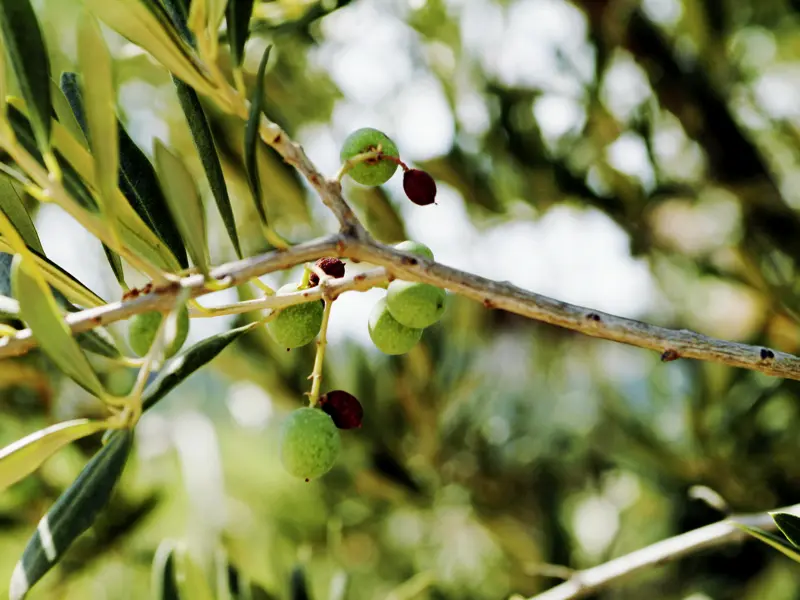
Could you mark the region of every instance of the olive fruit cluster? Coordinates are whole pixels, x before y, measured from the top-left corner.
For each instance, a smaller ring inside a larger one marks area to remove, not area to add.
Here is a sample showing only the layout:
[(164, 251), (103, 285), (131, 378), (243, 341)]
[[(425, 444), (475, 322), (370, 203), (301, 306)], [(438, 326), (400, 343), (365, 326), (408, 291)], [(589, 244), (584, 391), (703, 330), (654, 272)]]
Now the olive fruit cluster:
[[(394, 355), (404, 354), (412, 349), (420, 340), (424, 329), (440, 321), (445, 309), (446, 293), (441, 289), (425, 283), (394, 280), (388, 285), (386, 296), (377, 302), (369, 317), (368, 324), (369, 334), (375, 346), (385, 354)], [(394, 246), (399, 250), (433, 260), (433, 252), (426, 246), (418, 242), (406, 241)]]
[(347, 173), (357, 183), (368, 186), (377, 186), (386, 183), (394, 174), (399, 166), (404, 170), (403, 187), (408, 198), (417, 205), (427, 205), (435, 203), (436, 191), (436, 181), (425, 171), (410, 168), (400, 159), (397, 147), (391, 139), (381, 131), (371, 128), (361, 128), (350, 134), (344, 142), (339, 155), (343, 163), (360, 155), (372, 152), (379, 152), (379, 156), (361, 161), (352, 166)]
[[(276, 317), (267, 324), (267, 328), (275, 342), (288, 349), (296, 348), (310, 343), (320, 333), (323, 317), (323, 302), (305, 302), (280, 309)], [(345, 268), (344, 263), (337, 258), (327, 257), (318, 260), (316, 264), (322, 271), (334, 278), (344, 277)], [(301, 283), (294, 282), (285, 285), (278, 289), (278, 295), (292, 293), (304, 289)], [(313, 272), (309, 278), (309, 287), (315, 287), (319, 282), (319, 277)]]
[(338, 430), (360, 427), (363, 414), (362, 407), (355, 397), (345, 391), (335, 390), (320, 397), (318, 407), (303, 407), (292, 412), (282, 425), (280, 435), (280, 457), (285, 470), (293, 476), (309, 481), (325, 474), (334, 466), (341, 449), (341, 438)]

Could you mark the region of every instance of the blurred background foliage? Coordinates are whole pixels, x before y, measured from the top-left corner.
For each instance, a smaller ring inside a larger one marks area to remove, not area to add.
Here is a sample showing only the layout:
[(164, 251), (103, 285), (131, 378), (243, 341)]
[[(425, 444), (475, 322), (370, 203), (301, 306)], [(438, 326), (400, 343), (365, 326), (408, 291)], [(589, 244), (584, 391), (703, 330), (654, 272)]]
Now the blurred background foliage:
[[(654, 353), (578, 336), (450, 296), (447, 316), (405, 357), (383, 357), (368, 341), (365, 314), (382, 292), (348, 293), (335, 306), (324, 388), (354, 392), (366, 409), (364, 428), (344, 433), (344, 455), (331, 473), (310, 485), (287, 477), (278, 464), (275, 433), (285, 413), (301, 404), (313, 360), (313, 347), (286, 353), (261, 330), (249, 334), (183, 385), (139, 423), (135, 455), (103, 517), (31, 594), (31, 598), (147, 598), (150, 564), (162, 538), (182, 539), (198, 549), (223, 544), (233, 564), (277, 598), (288, 598), (291, 569), (304, 564), (313, 598), (323, 599), (348, 574), (347, 600), (414, 598), (484, 600), (534, 594), (557, 582), (541, 573), (543, 562), (583, 568), (738, 511), (764, 510), (800, 501), (798, 383), (688, 360), (662, 364)], [(395, 139), (405, 160), (433, 173), (440, 187), (438, 206), (417, 208), (404, 200), (398, 176), (380, 190), (346, 187), (346, 194), (377, 238), (390, 243), (411, 237), (431, 246), (440, 261), (601, 310), (791, 352), (799, 350), (797, 260), (800, 255), (800, 3), (795, 0), (280, 0), (256, 3), (245, 81), (251, 86), (260, 52), (268, 42), (276, 46), (267, 81), (268, 114), (305, 145), (311, 158), (330, 175), (337, 170), (338, 144), (357, 126), (378, 126)], [(654, 569), (597, 598), (632, 599), (740, 600), (800, 598), (797, 566), (765, 545), (750, 541)], [(168, 74), (138, 49), (106, 29), (114, 54), (120, 113), (133, 139), (151, 156), (154, 137), (166, 140), (205, 181)], [(47, 424), (76, 415), (100, 414), (101, 408), (36, 353), (0, 363), (0, 445)], [(0, 578), (5, 582), (39, 518), (100, 444), (90, 437), (58, 453), (39, 472), (0, 495)], [(298, 176), (269, 150), (258, 161), (273, 217), (282, 234), (299, 241), (331, 230), (336, 224)], [(35, 218), (47, 254), (109, 300), (120, 295), (98, 243), (57, 209), (46, 205)], [(241, 164), (243, 125), (209, 107), (246, 253), (263, 251)], [(75, 68), (77, 0), (38, 0), (34, 4), (44, 27), (56, 75)], [(217, 264), (235, 258), (211, 200), (211, 255)], [(230, 327), (243, 317), (192, 321), (192, 341)], [(120, 391), (131, 385), (133, 374), (98, 363), (109, 385)], [(725, 500), (715, 507), (699, 499), (700, 485)], [(223, 292), (208, 301), (236, 300)]]

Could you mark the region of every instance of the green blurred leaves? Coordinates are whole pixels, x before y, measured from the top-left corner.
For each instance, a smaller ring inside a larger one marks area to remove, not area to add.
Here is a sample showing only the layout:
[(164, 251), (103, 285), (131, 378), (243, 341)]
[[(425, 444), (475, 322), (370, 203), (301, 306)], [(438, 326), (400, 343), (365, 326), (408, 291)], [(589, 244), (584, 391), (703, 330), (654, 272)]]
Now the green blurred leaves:
[(254, 0), (229, 0), (226, 12), (226, 20), (228, 40), (230, 47), (231, 57), (235, 67), (240, 67), (244, 59), (244, 51), (245, 45), (249, 36), (249, 25), (253, 10)]

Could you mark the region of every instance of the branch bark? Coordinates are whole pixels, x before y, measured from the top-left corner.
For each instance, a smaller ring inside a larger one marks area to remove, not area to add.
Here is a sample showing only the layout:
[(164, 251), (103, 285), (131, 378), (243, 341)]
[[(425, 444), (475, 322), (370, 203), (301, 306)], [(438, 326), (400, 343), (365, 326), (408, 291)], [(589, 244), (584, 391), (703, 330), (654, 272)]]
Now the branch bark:
[[(530, 600), (571, 600), (585, 597), (613, 584), (648, 567), (661, 565), (701, 551), (748, 539), (749, 535), (737, 527), (736, 523), (771, 531), (777, 528), (769, 512), (768, 512), (735, 516), (656, 543), (592, 568), (575, 572), (569, 580), (529, 599)], [(782, 512), (800, 515), (800, 503), (770, 512)]]

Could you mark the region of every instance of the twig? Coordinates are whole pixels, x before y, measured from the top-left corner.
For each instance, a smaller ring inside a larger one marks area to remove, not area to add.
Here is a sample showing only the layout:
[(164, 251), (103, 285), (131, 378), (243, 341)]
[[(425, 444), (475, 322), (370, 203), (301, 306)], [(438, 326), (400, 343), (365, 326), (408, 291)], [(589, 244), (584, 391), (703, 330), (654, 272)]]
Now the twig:
[[(164, 312), (171, 309), (179, 293), (184, 289), (190, 289), (190, 297), (196, 297), (217, 291), (208, 288), (202, 274), (194, 274), (181, 279), (179, 283), (158, 288), (137, 297), (66, 315), (66, 320), (74, 334), (92, 329), (98, 326), (129, 318), (133, 315), (156, 310)], [(285, 269), (334, 253), (341, 242), (341, 236), (334, 235), (297, 245), (285, 251), (275, 251), (229, 263), (216, 268), (211, 271), (212, 278), (219, 280), (227, 279), (229, 287), (240, 285), (258, 276)], [(0, 358), (22, 355), (37, 345), (30, 329), (24, 329), (12, 337), (0, 338)]]
[(769, 513), (782, 512), (800, 515), (800, 503), (773, 511), (735, 516), (653, 544), (595, 567), (576, 572), (569, 580), (529, 599), (530, 600), (570, 600), (585, 597), (648, 567), (661, 565), (698, 552), (747, 539), (749, 535), (736, 526), (736, 523), (771, 531), (777, 528)]

